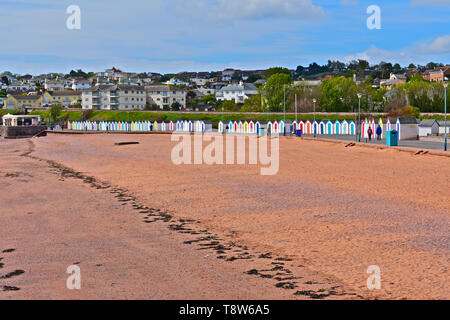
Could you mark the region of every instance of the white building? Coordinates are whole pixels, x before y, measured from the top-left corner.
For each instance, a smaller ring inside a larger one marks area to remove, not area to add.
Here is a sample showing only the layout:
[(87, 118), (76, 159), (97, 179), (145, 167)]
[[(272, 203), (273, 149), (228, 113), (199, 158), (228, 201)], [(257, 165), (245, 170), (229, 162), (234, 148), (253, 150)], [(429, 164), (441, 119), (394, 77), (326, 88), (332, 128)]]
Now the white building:
[(98, 85), (82, 91), (82, 109), (108, 110), (143, 110), (146, 105), (146, 95), (144, 87), (140, 86), (118, 85)]
[(45, 79), (44, 84), (44, 89), (47, 91), (61, 91), (66, 89), (66, 83), (57, 79), (55, 80), (49, 80)]
[(425, 137), (431, 135), (435, 135), (439, 134), (439, 122), (433, 119), (425, 119), (427, 120), (422, 120), (422, 121), (419, 125), (419, 136), (421, 137)]
[(7, 90), (10, 91), (23, 91), (35, 90), (35, 86), (30, 84), (19, 81), (15, 80), (17, 81), (14, 81), (7, 86)]
[(165, 82), (165, 84), (170, 85), (183, 85), (187, 86), (190, 84), (187, 82), (185, 82), (179, 79), (174, 77), (175, 78), (170, 79), (169, 81)]
[(184, 110), (186, 107), (186, 90), (182, 88), (176, 87), (172, 87), (168, 85), (151, 85), (149, 86), (145, 86), (145, 90), (147, 99), (147, 104), (152, 105), (156, 105), (160, 107), (160, 109), (171, 107), (170, 106), (175, 103), (179, 103)]
[(72, 82), (71, 89), (76, 91), (81, 90), (87, 89), (91, 87), (91, 81), (89, 80), (77, 80), (73, 79)]
[(191, 77), (190, 82), (196, 84), (198, 86), (204, 86), (210, 81), (209, 79), (197, 78), (192, 78)]
[(222, 101), (226, 100), (229, 101), (233, 101), (236, 103), (242, 103), (252, 95), (258, 94), (258, 90), (253, 84), (249, 83), (243, 83), (242, 81), (237, 85), (229, 85), (219, 90), (216, 94), (216, 99)]

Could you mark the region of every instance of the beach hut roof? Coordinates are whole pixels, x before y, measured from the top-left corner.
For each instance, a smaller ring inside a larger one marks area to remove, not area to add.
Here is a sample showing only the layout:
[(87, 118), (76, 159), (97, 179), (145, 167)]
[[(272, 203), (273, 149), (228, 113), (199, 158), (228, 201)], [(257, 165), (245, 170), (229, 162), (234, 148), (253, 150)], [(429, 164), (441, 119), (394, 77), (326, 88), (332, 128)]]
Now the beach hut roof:
[(423, 120), (422, 120), (419, 126), (422, 127), (432, 127), (437, 121), (434, 119), (425, 119)]
[(418, 124), (418, 122), (417, 118), (413, 117), (399, 117), (398, 120), (400, 123), (401, 124)]
[(437, 121), (440, 127), (444, 127), (444, 129), (447, 125), (447, 127), (450, 127), (450, 122), (448, 119), (447, 124), (446, 126), (445, 125), (445, 121), (443, 120), (439, 120)]

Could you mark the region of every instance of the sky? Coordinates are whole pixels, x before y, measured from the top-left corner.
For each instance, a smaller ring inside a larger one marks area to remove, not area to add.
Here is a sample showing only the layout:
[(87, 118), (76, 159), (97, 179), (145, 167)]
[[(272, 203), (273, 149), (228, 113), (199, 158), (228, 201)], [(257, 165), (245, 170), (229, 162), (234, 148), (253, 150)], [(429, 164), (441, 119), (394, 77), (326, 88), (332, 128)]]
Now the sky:
[[(125, 0), (0, 0), (0, 71), (36, 74), (51, 72), (69, 72), (72, 68), (98, 72), (114, 66), (128, 72), (148, 72), (173, 73), (185, 71), (204, 71), (221, 70), (225, 68), (260, 69), (276, 66), (294, 68), (314, 62), (323, 64), (330, 60), (349, 61), (353, 59), (367, 59), (371, 64), (388, 61), (406, 66), (410, 63), (425, 64), (431, 61), (450, 63), (450, 0), (338, 0), (334, 1), (316, 0)], [(367, 24), (368, 15), (367, 10), (370, 5), (379, 6), (381, 15), (381, 29), (368, 29)], [(71, 4), (80, 7), (80, 29), (69, 29), (66, 23), (70, 16), (66, 10)]]

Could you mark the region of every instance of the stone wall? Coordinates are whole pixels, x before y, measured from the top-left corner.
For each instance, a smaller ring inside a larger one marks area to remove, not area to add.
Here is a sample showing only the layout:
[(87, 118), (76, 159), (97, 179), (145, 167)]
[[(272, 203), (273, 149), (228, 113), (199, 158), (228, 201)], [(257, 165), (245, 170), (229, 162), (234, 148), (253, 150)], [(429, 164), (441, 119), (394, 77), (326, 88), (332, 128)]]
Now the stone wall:
[(47, 127), (45, 126), (19, 126), (15, 127), (7, 126), (0, 126), (0, 136), (6, 138), (27, 137), (31, 137), (47, 129)]

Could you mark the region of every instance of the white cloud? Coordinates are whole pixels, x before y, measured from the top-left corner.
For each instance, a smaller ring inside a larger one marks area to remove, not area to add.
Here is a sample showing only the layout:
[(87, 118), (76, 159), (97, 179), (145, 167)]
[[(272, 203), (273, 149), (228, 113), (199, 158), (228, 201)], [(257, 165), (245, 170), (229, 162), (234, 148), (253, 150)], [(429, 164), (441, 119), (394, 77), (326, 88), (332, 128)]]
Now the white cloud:
[(450, 54), (450, 35), (445, 35), (440, 37), (439, 37), (427, 42), (421, 43), (418, 46), (418, 47), (422, 53), (426, 54), (446, 54), (444, 53)]
[(398, 62), (404, 65), (406, 65), (412, 62), (421, 63), (426, 63), (432, 61), (441, 61), (448, 64), (448, 59), (450, 52), (450, 35), (444, 35), (428, 41), (425, 41), (414, 44), (413, 46), (398, 50), (384, 50), (372, 45), (370, 48), (363, 52), (345, 56), (344, 60), (348, 61), (352, 60), (363, 59), (368, 61), (373, 64), (379, 63), (381, 61), (385, 61)]

